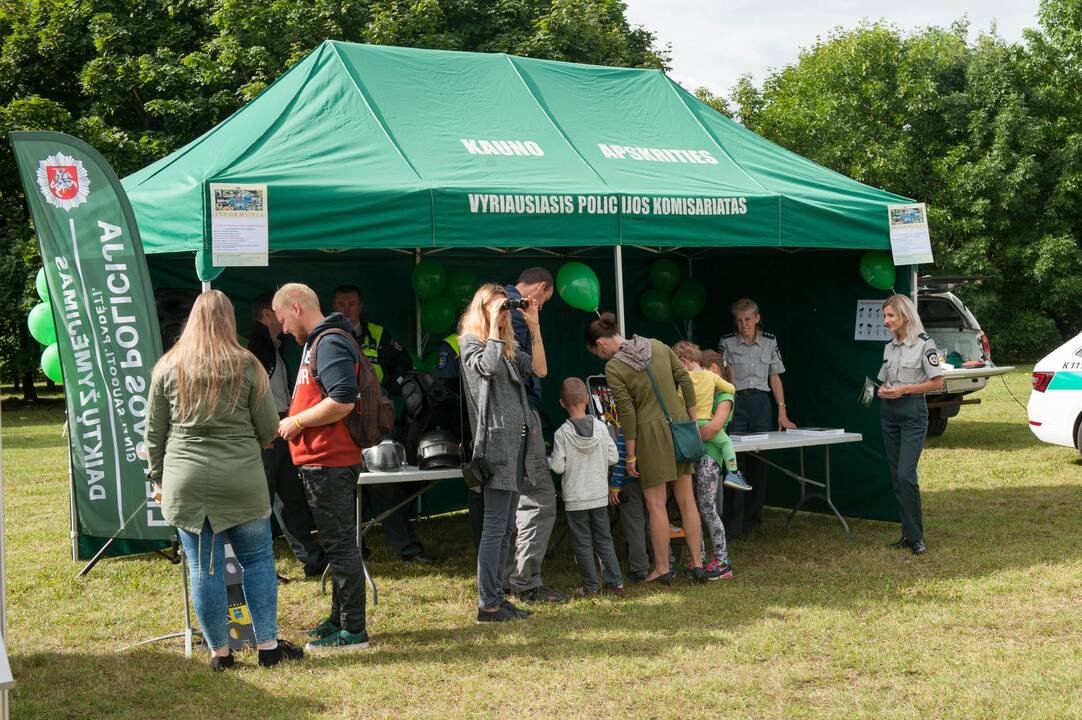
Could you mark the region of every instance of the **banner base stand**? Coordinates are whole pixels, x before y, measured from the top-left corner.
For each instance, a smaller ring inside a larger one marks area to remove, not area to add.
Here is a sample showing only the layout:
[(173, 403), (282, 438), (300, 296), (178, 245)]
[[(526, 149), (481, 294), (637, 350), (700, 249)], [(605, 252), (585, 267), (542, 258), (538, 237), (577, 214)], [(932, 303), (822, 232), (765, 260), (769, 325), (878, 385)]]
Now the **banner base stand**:
[[(178, 638), (184, 638), (184, 653), (186, 659), (191, 659), (193, 648), (193, 635), (202, 633), (192, 628), (191, 606), (189, 595), (188, 569), (186, 556), (177, 539), (173, 539), (173, 554), (179, 558), (179, 566), (182, 578), (182, 585), (184, 609), (184, 629), (179, 632), (171, 633), (140, 641), (120, 649), (118, 653), (126, 652), (138, 647)], [(86, 570), (93, 566), (95, 560), (92, 560)], [(160, 553), (168, 559), (168, 555)]]

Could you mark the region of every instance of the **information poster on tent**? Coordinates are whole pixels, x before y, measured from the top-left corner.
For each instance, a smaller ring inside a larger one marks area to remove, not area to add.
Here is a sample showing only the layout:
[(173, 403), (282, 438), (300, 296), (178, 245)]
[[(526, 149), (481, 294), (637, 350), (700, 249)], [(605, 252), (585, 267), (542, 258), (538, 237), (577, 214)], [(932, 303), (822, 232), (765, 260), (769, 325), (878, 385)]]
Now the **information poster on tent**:
[(263, 184), (240, 185), (211, 183), (209, 187), (211, 207), (212, 263), (218, 267), (245, 266), (268, 266), (268, 223), (267, 186)]
[(898, 266), (929, 263), (933, 262), (933, 258), (925, 203), (888, 206), (889, 230), (894, 265)]
[(862, 300), (857, 301), (855, 321), (855, 328), (854, 339), (858, 341), (868, 341), (885, 342), (891, 339), (890, 333), (884, 325), (883, 320), (882, 306), (883, 300), (879, 299)]

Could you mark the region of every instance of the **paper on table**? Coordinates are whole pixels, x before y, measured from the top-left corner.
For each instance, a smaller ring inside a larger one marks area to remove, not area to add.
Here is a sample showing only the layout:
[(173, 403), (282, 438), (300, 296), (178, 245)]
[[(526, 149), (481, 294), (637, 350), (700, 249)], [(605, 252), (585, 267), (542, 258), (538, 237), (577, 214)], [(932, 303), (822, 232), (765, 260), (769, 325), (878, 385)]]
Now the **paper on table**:
[(769, 433), (750, 433), (748, 434), (728, 434), (731, 441), (738, 442), (760, 441), (769, 439)]

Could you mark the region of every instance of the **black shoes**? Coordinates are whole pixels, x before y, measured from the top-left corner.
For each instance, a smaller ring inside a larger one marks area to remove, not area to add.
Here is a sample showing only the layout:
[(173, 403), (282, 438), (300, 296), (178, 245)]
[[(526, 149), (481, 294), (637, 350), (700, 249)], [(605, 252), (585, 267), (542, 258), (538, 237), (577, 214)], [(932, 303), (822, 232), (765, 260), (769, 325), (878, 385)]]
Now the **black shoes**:
[(499, 606), (512, 612), (520, 619), (525, 619), (529, 617), (533, 614), (533, 611), (520, 608), (516, 606), (508, 600), (504, 599)]
[(674, 576), (675, 571), (671, 570), (667, 573), (663, 574), (645, 580), (645, 584), (649, 585), (654, 584), (659, 584), (666, 587), (671, 586)]
[(559, 604), (568, 602), (569, 598), (568, 595), (546, 585), (542, 585), (535, 588), (519, 593), (518, 598), (527, 604), (542, 603), (550, 603)]
[(298, 660), (304, 658), (304, 650), (282, 639), (278, 639), (276, 648), (265, 650), (260, 649), (258, 652), (258, 664), (263, 667), (271, 667), (278, 664), (283, 660)]
[(704, 568), (700, 566), (701, 567), (688, 567), (685, 571), (686, 577), (691, 581), (698, 584), (702, 584), (707, 582), (707, 576)]
[(430, 566), (435, 564), (435, 561), (422, 553), (411, 556), (401, 556), (401, 561), (408, 563), (415, 563), (421, 565)]
[(493, 611), (489, 611), (479, 608), (477, 612), (477, 617), (476, 622), (479, 624), (489, 623), (506, 622), (523, 619), (513, 608), (514, 606), (506, 602), (500, 605)]
[(926, 553), (927, 549), (925, 543), (922, 541), (917, 541), (913, 542), (903, 537), (893, 543), (887, 545), (887, 548), (892, 549), (902, 549), (909, 548), (914, 555), (922, 555)]
[(231, 651), (228, 655), (220, 656), (215, 655), (210, 658), (210, 666), (213, 672), (222, 672), (225, 670), (234, 666), (235, 662), (232, 652)]

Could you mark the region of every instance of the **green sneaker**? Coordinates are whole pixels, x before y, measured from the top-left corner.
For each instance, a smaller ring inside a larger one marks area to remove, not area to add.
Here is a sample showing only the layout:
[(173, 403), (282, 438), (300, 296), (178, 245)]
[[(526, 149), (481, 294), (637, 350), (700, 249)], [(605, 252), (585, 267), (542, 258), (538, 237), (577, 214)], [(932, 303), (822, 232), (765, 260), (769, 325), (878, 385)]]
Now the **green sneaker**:
[(340, 627), (329, 617), (317, 626), (307, 631), (307, 636), (316, 639), (322, 639), (336, 633), (340, 632)]
[(305, 650), (313, 653), (328, 652), (350, 652), (364, 650), (369, 647), (369, 639), (366, 630), (355, 633), (351, 633), (345, 630), (340, 630), (321, 639), (312, 641), (306, 644)]

